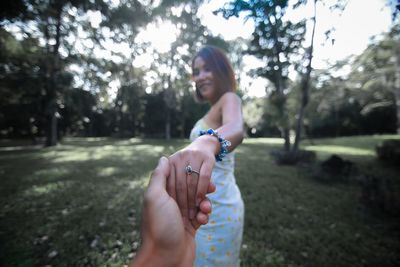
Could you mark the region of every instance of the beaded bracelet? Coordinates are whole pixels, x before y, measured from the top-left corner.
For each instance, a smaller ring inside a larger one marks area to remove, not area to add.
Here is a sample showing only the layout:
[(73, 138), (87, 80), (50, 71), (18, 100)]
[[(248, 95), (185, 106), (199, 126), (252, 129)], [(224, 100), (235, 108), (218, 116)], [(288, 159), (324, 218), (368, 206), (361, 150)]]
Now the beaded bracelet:
[(219, 131), (214, 130), (211, 128), (206, 131), (202, 130), (200, 130), (199, 135), (200, 136), (207, 134), (210, 135), (215, 136), (218, 140), (221, 146), (221, 148), (220, 153), (215, 156), (217, 162), (218, 161), (222, 161), (222, 159), (228, 152), (228, 147), (231, 146), (231, 142), (223, 138), (218, 132)]

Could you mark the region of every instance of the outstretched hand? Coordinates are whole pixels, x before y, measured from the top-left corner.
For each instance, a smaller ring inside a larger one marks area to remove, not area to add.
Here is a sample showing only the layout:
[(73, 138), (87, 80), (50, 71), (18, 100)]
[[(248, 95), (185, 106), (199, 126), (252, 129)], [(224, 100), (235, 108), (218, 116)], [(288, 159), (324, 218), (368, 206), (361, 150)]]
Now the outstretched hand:
[[(215, 156), (216, 152), (219, 148), (218, 140), (214, 137), (210, 136), (203, 136), (199, 137), (189, 145), (173, 154), (169, 158), (171, 172), (167, 184), (167, 190), (170, 196), (177, 202), (184, 220), (193, 221), (196, 217), (196, 213), (202, 200), (205, 198), (206, 194), (215, 191), (215, 186), (211, 182), (211, 176), (213, 168), (215, 164)], [(188, 165), (195, 171), (190, 174), (186, 172), (186, 168)]]

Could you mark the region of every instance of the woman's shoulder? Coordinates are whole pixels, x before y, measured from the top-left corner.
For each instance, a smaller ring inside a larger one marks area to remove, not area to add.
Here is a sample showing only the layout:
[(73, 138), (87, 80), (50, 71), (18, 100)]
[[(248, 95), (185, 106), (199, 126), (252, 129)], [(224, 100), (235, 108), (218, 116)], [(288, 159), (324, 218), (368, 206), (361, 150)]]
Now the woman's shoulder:
[(218, 102), (217, 109), (222, 113), (223, 110), (227, 108), (229, 109), (233, 108), (234, 109), (239, 108), (240, 110), (242, 104), (241, 99), (236, 93), (232, 92), (225, 92), (220, 98)]
[(232, 92), (225, 92), (220, 98), (218, 102), (222, 105), (225, 103), (230, 102), (235, 102), (240, 104), (241, 103), (241, 99), (236, 93)]

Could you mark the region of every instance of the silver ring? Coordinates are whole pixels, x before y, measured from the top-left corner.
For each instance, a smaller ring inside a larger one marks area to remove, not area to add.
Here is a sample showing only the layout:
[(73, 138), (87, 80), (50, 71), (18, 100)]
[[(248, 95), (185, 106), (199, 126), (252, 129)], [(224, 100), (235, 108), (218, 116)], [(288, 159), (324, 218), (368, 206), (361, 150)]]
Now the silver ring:
[(190, 174), (195, 173), (199, 175), (199, 172), (194, 170), (193, 169), (191, 165), (187, 165), (185, 168), (186, 173), (189, 175), (192, 175)]

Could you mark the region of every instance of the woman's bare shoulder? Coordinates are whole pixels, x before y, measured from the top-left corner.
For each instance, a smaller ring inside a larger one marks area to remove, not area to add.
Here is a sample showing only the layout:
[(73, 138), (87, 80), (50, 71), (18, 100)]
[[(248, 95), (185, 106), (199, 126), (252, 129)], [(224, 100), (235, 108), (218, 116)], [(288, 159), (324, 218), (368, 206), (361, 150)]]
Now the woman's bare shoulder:
[(225, 92), (221, 97), (219, 102), (222, 104), (229, 102), (232, 102), (240, 104), (241, 103), (241, 99), (236, 93), (232, 92)]

